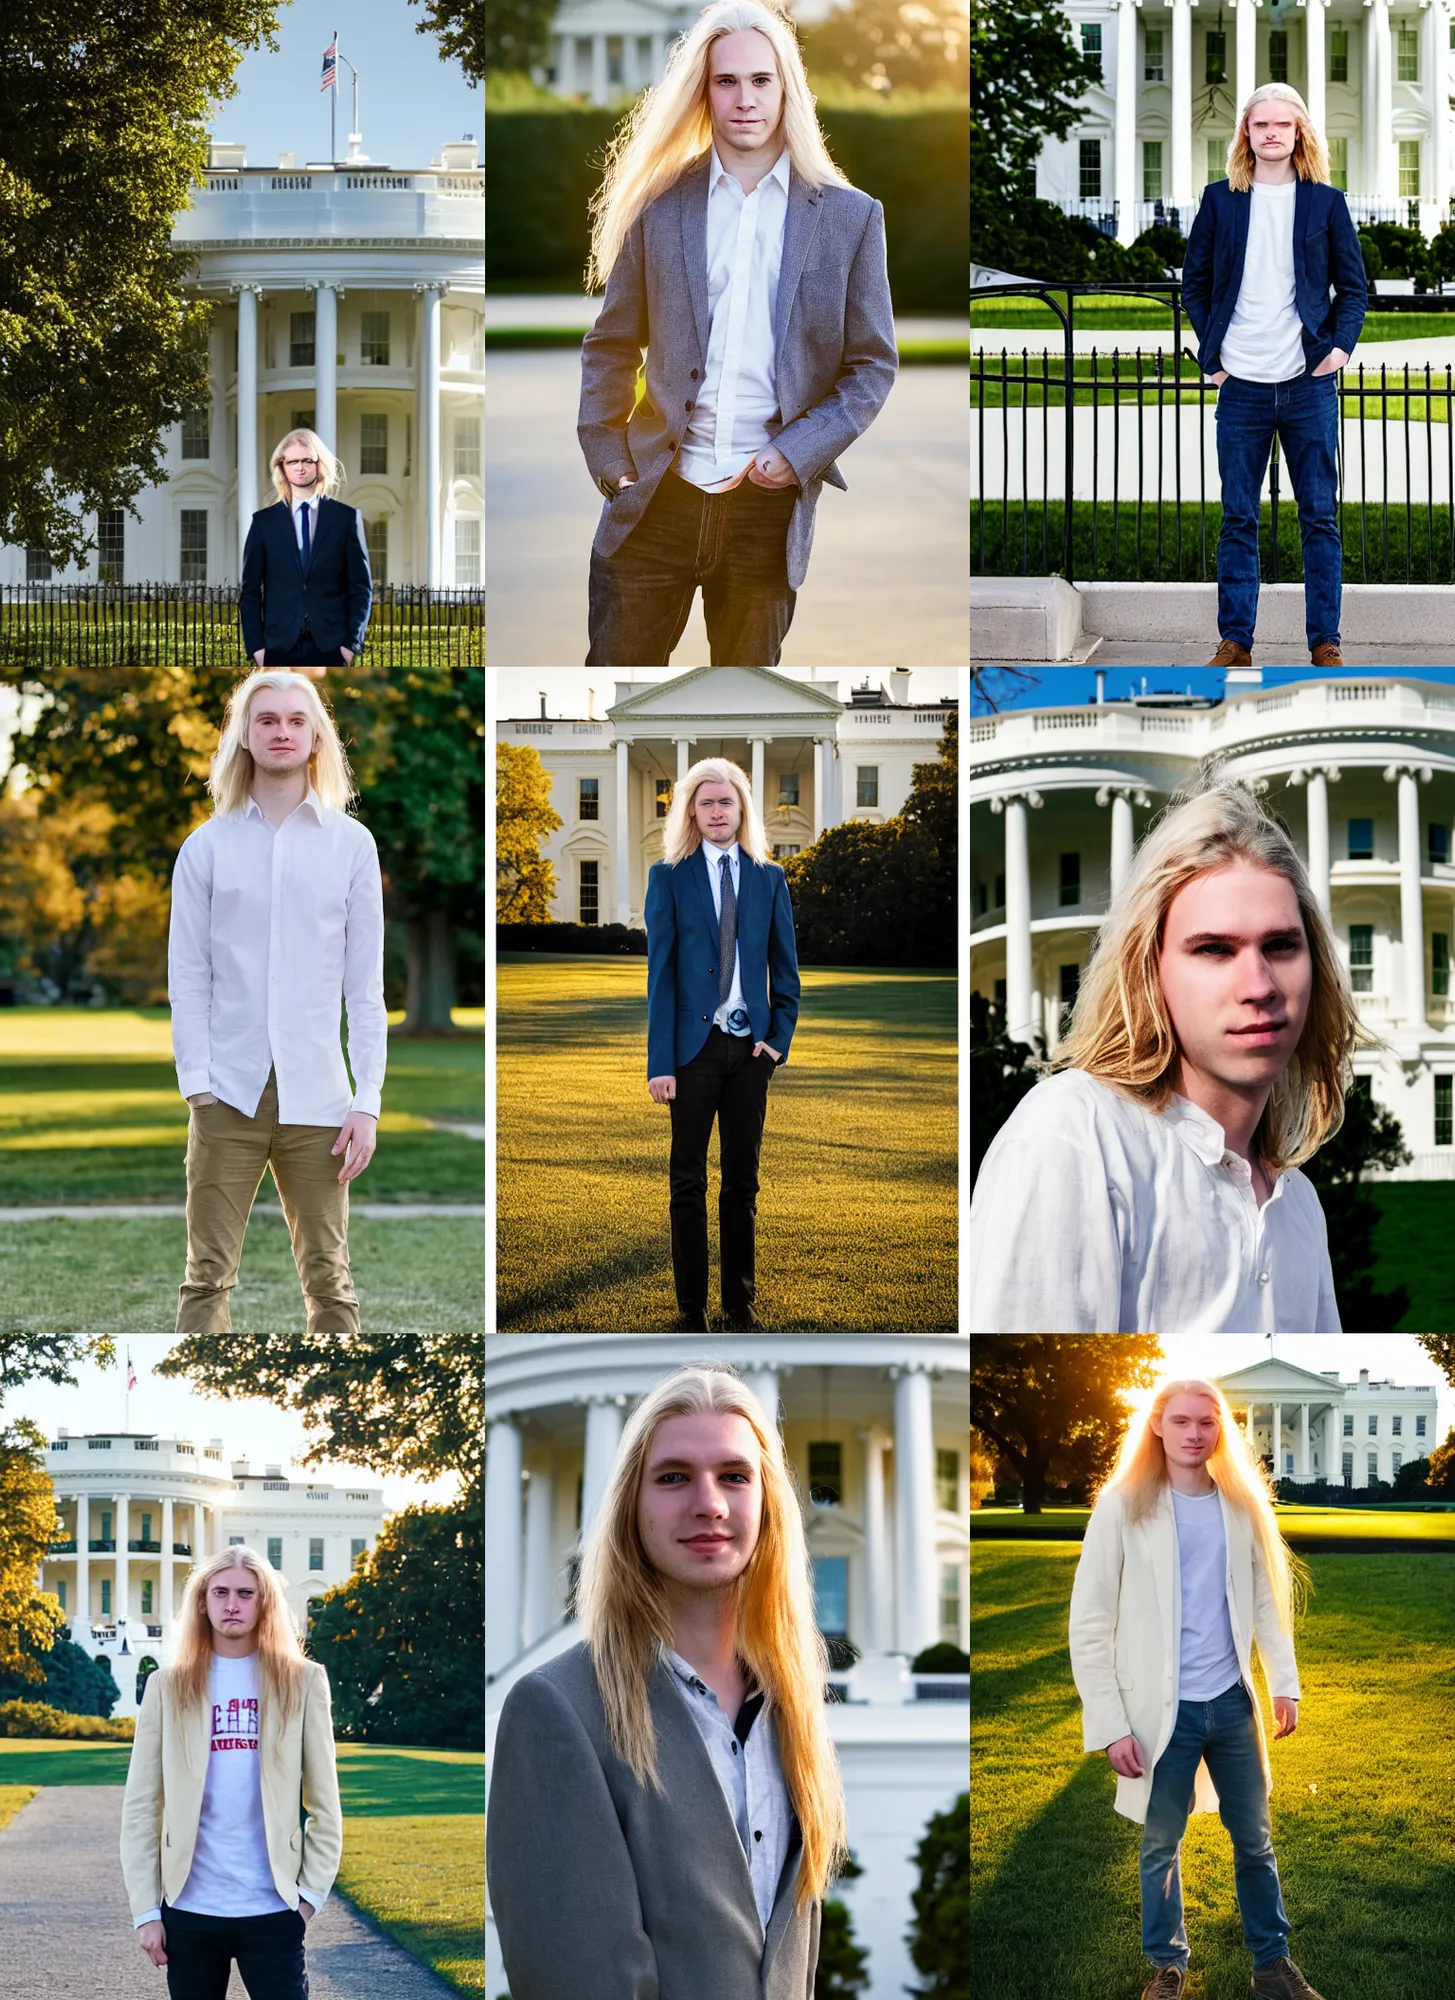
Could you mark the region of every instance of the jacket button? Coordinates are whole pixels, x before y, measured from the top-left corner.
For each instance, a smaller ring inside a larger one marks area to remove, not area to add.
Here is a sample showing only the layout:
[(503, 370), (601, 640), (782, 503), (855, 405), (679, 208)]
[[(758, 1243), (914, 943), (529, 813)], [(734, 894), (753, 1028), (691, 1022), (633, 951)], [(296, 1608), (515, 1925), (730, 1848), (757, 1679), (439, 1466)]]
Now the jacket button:
[(695, 368), (690, 371), (690, 379), (695, 380), (699, 379), (699, 371)]
[(709, 1021), (710, 1017), (705, 1016), (701, 1018), (705, 1023)]
[(695, 404), (692, 400), (688, 400), (685, 404), (685, 411), (690, 412), (695, 408)]

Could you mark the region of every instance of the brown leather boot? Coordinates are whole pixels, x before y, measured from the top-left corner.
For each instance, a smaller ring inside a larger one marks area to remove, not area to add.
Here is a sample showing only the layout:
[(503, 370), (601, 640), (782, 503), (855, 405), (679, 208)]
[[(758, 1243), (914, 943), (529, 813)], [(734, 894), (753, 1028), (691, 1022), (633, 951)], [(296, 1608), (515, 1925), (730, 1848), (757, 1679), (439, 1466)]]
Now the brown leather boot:
[(1293, 1961), (1285, 1955), (1271, 1967), (1252, 1973), (1251, 1992), (1268, 2000), (1322, 2000)]
[(1331, 643), (1325, 643), (1313, 648), (1311, 655), (1311, 664), (1317, 667), (1343, 666), (1342, 654), (1338, 646)]
[(1154, 1967), (1151, 1977), (1143, 1989), (1141, 2000), (1180, 2000), (1186, 1987), (1187, 1973), (1181, 1966)]
[(1248, 650), (1229, 640), (1224, 640), (1220, 644), (1213, 658), (1207, 663), (1211, 668), (1251, 665), (1251, 654)]

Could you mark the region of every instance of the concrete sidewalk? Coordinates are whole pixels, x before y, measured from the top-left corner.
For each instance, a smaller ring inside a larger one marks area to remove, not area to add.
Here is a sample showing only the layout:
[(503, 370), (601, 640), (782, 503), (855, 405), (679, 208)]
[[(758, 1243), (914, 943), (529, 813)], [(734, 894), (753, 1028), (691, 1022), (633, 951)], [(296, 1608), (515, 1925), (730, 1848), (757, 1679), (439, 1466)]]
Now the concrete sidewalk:
[[(118, 1860), (122, 1787), (115, 1785), (43, 1787), (0, 1834), (0, 1994), (19, 2000), (166, 2000), (166, 1973), (149, 1963), (135, 1942)], [(346, 1899), (332, 1894), (309, 1928), (307, 1951), (310, 2000), (449, 2000), (455, 1990), (375, 1929)], [(246, 1990), (234, 1968), (226, 2000), (247, 2000)]]

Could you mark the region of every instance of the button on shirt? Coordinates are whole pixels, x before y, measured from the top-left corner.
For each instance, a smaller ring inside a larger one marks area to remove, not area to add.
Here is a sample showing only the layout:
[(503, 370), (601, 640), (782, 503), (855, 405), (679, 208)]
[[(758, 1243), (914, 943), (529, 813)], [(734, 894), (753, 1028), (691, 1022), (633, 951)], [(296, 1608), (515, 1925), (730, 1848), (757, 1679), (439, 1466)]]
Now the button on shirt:
[(970, 1332), (1340, 1332), (1324, 1219), (1314, 1186), (1296, 1169), (1277, 1176), (1270, 1199), (1259, 1208), (1248, 1163), (1228, 1149), (1221, 1126), (1189, 1100), (1176, 1095), (1160, 1115), (1080, 1070), (1068, 1068), (1045, 1079), (1027, 1094), (994, 1138), (980, 1169), (970, 1207)]
[[(254, 1115), (271, 1068), (276, 1072), (280, 1123), (339, 1126), (351, 1108), (378, 1117), (387, 1055), (387, 1020), (383, 991), (383, 914), (380, 870), (374, 840), (362, 823), (321, 804), (311, 786), (306, 800), (275, 830), (251, 798), (244, 812), (212, 818), (187, 836), (173, 875), (168, 979), (178, 1086), (184, 1098), (207, 1090), (249, 1117)], [(348, 1049), (356, 1088), (351, 1090), (339, 1038), (341, 1002), (347, 1007)]]
[(695, 385), (694, 406), (676, 463), (679, 474), (708, 491), (734, 479), (772, 439), (767, 422), (778, 414), (774, 336), (774, 319), (787, 213), (790, 165), (786, 149), (750, 195), (723, 165), (712, 147), (707, 208), (707, 280), (710, 333), (702, 383)]
[[(741, 923), (741, 888), (740, 851), (736, 841), (725, 849), (716, 848), (710, 843), (704, 841), (702, 851), (707, 861), (715, 911), (720, 925), (721, 919), (721, 862), (724, 855), (728, 856), (735, 897)], [(740, 1030), (729, 1028), (728, 1017), (735, 1008), (745, 1008), (741, 976), (740, 952), (735, 945), (733, 981), (727, 1000), (720, 1005), (713, 1017), (713, 1024), (729, 1034), (751, 1035), (751, 1026)]]
[(728, 1718), (717, 1699), (690, 1664), (672, 1649), (664, 1647), (664, 1656), (706, 1748), (736, 1828), (749, 1869), (756, 1908), (766, 1932), (791, 1839), (792, 1811), (778, 1753), (772, 1710), (760, 1696), (748, 1698), (735, 1721)]

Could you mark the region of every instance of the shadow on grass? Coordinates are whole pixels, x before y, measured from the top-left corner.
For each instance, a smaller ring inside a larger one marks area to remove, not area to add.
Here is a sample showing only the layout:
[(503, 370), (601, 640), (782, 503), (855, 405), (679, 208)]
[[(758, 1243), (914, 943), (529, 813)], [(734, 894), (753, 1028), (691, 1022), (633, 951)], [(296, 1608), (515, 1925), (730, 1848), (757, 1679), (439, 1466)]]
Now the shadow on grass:
[(459, 1763), (412, 1756), (404, 1749), (382, 1746), (342, 1746), (338, 1767), (341, 1799), (345, 1814), (357, 1818), (386, 1818), (476, 1814), (484, 1811), (483, 1760)]
[[(498, 1323), (501, 1332), (513, 1328), (530, 1330), (529, 1323), (544, 1315), (552, 1315), (568, 1311), (586, 1295), (630, 1281), (660, 1279), (665, 1310), (671, 1317), (673, 1293), (668, 1261), (660, 1244), (639, 1245), (571, 1271), (557, 1280), (525, 1290), (508, 1300), (500, 1299)], [(620, 1327), (621, 1332), (637, 1330), (630, 1327)]]

